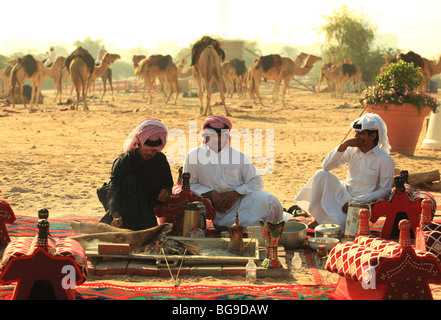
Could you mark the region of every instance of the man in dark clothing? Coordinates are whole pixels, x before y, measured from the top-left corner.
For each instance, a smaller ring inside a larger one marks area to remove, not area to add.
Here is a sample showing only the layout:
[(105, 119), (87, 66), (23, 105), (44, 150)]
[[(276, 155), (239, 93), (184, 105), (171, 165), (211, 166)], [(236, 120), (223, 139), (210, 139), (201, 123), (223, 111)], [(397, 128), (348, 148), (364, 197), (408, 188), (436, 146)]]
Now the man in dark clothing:
[(167, 127), (158, 119), (144, 119), (125, 140), (123, 148), (124, 152), (113, 163), (108, 190), (107, 199), (109, 209), (101, 221), (118, 227), (134, 230), (146, 229), (158, 225), (153, 211), (155, 206), (167, 200), (173, 186), (173, 180), (169, 164), (165, 155), (161, 152), (167, 142)]

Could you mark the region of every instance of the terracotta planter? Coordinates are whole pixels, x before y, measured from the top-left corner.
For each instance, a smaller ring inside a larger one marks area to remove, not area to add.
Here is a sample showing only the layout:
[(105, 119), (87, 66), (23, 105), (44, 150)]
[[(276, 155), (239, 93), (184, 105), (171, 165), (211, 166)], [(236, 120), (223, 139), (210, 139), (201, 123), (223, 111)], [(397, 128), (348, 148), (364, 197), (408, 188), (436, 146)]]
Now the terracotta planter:
[(431, 108), (427, 107), (423, 108), (419, 114), (416, 107), (408, 103), (401, 105), (387, 105), (387, 109), (381, 106), (376, 106), (373, 108), (369, 105), (366, 111), (376, 113), (383, 119), (387, 126), (389, 142), (392, 148), (391, 151), (407, 155), (413, 156), (423, 125), (425, 117), (431, 112)]

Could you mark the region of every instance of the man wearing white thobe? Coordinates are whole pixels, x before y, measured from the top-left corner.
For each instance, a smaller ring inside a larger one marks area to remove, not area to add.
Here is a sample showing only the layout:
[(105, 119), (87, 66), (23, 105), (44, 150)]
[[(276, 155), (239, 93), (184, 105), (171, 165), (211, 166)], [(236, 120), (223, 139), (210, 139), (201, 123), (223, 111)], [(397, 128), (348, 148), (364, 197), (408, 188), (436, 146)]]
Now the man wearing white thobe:
[[(355, 129), (355, 138), (349, 139), (331, 151), (323, 161), (322, 169), (317, 171), (295, 198), (297, 205), (309, 212), (316, 219), (310, 225), (310, 229), (322, 223), (334, 223), (340, 225), (343, 232), (346, 226), (347, 202), (354, 200), (366, 203), (389, 196), (393, 181), (395, 164), (389, 153), (391, 148), (388, 141), (386, 125), (378, 115), (369, 113), (351, 122), (351, 128)], [(348, 164), (346, 180), (341, 181), (329, 171), (339, 168)]]
[(243, 153), (229, 146), (229, 134), (232, 125), (230, 120), (221, 116), (211, 116), (206, 119), (203, 127), (204, 145), (190, 150), (185, 159), (183, 172), (190, 172), (190, 185), (191, 191), (199, 195), (210, 199), (215, 210), (215, 217), (212, 222), (216, 228), (223, 226), (230, 227), (235, 221), (236, 212), (243, 227), (251, 226), (259, 226), (259, 220), (268, 221), (286, 221), (294, 216), (283, 211), (283, 206), (275, 196), (263, 190), (263, 179), (248, 157)]
[(104, 45), (102, 45), (99, 50), (98, 53), (97, 57), (95, 61), (95, 65), (100, 65), (102, 61), (104, 56), (107, 52), (107, 51)]
[(57, 56), (57, 53), (56, 55), (53, 45), (52, 47), (51, 45), (50, 50), (47, 54), (47, 58), (44, 63), (45, 68), (46, 67), (50, 67), (53, 63), (55, 60)]

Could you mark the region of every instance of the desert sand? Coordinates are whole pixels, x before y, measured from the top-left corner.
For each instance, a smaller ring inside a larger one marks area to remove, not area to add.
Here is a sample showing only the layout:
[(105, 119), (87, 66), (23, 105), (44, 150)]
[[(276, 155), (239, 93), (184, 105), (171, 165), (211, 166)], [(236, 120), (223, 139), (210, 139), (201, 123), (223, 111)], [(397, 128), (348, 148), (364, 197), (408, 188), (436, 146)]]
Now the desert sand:
[[(200, 132), (204, 117), (199, 116), (199, 99), (194, 97), (190, 98), (179, 96), (178, 105), (164, 105), (162, 93), (154, 93), (152, 104), (147, 104), (140, 92), (115, 92), (115, 102), (108, 91), (103, 102), (89, 102), (90, 111), (76, 110), (71, 110), (68, 105), (59, 105), (54, 100), (54, 90), (45, 90), (43, 104), (25, 109), (22, 104), (17, 104), (15, 109), (6, 105), (0, 110), (1, 144), (0, 169), (0, 198), (9, 202), (16, 216), (36, 216), (38, 208), (47, 207), (52, 218), (80, 217), (101, 218), (104, 210), (96, 195), (96, 189), (109, 179), (112, 162), (121, 153), (124, 139), (141, 120), (147, 117), (158, 117), (172, 130), (185, 133), (184, 143), (170, 140), (164, 152), (181, 145), (181, 155), (186, 153), (194, 140), (189, 130), (194, 124)], [(290, 89), (287, 95), (287, 104), (284, 108), (280, 103), (272, 103), (268, 84), (265, 92), (262, 87), (264, 106), (255, 105), (249, 97), (227, 96), (226, 100), (232, 114), (233, 129), (243, 130), (249, 129), (255, 137), (258, 133), (254, 129), (261, 129), (263, 133), (263, 153), (265, 157), (266, 130), (274, 130), (274, 166), (265, 167), (269, 174), (263, 175), (266, 190), (276, 195), (286, 209), (294, 204), (294, 198), (304, 184), (321, 165), (324, 158), (329, 151), (339, 144), (349, 131), (349, 123), (363, 112), (357, 100), (358, 94), (345, 93), (343, 98), (331, 98), (329, 93), (316, 94), (309, 91)], [(418, 172), (441, 170), (441, 151), (425, 150), (420, 147), (426, 136), (426, 128), (424, 125), (414, 157), (391, 153), (397, 168)], [(243, 278), (222, 279), (213, 277), (191, 278), (182, 278), (181, 285), (198, 283), (214, 285), (243, 284)], [(174, 285), (170, 278), (135, 278), (130, 283), (150, 285)], [(262, 279), (257, 284), (296, 283), (291, 279)], [(176, 161), (170, 165), (176, 182), (180, 163)], [(225, 115), (223, 107), (218, 105), (213, 108), (213, 114)], [(117, 281), (128, 280), (115, 277), (97, 278), (91, 277), (90, 281), (107, 279)], [(422, 188), (439, 191), (441, 184), (435, 183)], [(344, 180), (346, 168), (333, 172)], [(212, 103), (220, 102), (219, 94), (213, 94)], [(168, 155), (173, 161), (180, 158), (175, 155)], [(64, 94), (63, 101), (70, 97)]]

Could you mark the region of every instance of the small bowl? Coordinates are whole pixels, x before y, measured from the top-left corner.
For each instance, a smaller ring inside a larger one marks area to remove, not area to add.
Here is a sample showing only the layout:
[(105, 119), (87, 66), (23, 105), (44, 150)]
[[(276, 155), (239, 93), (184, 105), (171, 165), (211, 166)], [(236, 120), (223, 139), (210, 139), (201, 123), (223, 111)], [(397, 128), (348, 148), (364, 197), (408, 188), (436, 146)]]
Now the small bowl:
[(308, 240), (308, 243), (311, 249), (316, 250), (317, 250), (318, 246), (322, 245), (326, 245), (326, 248), (328, 252), (337, 244), (341, 241), (340, 240), (335, 238), (325, 237), (313, 237)]

